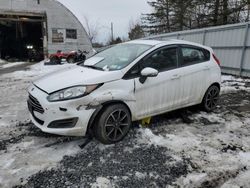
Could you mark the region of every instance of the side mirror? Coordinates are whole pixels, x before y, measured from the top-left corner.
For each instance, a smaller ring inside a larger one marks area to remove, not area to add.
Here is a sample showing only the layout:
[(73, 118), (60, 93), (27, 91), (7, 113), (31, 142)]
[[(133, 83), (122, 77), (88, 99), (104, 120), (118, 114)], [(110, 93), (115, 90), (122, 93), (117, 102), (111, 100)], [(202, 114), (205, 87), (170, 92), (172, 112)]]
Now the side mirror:
[(141, 72), (141, 78), (140, 76), (139, 81), (143, 84), (146, 80), (148, 77), (155, 77), (157, 76), (159, 72), (155, 69), (153, 68), (148, 67), (144, 68)]
[(156, 77), (158, 74), (159, 73), (158, 70), (157, 70), (153, 68), (147, 67), (148, 68), (144, 68), (141, 72), (141, 76), (146, 77)]

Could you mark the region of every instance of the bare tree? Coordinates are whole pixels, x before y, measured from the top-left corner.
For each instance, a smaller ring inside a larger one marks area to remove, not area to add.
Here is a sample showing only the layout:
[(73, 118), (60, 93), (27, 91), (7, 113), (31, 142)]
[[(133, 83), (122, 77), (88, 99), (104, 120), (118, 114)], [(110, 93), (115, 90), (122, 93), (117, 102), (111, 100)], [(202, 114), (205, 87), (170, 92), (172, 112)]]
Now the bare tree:
[(84, 16), (85, 28), (86, 31), (88, 35), (91, 42), (91, 43), (95, 42), (98, 36), (99, 32), (101, 28), (101, 27), (98, 21), (97, 20), (95, 21), (90, 20), (87, 16)]

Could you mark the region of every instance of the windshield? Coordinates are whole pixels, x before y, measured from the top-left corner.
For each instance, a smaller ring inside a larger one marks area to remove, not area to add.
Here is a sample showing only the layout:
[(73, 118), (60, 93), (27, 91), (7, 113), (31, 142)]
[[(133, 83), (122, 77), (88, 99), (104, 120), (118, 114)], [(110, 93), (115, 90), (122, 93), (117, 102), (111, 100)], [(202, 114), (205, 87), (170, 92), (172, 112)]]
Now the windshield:
[(125, 43), (127, 44), (121, 44), (114, 46), (99, 53), (91, 57), (92, 58), (98, 58), (101, 60), (98, 62), (90, 67), (102, 70), (101, 69), (105, 71), (109, 71), (118, 70), (122, 69), (128, 65), (132, 62), (143, 53), (152, 47), (151, 45), (137, 44), (131, 44)]

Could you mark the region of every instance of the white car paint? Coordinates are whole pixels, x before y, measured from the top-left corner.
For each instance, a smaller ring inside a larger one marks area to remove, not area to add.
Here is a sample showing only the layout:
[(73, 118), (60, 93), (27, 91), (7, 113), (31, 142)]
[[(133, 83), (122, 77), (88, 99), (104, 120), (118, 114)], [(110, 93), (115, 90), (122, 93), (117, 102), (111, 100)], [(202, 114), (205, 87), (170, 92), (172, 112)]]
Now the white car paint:
[(123, 72), (119, 70), (120, 71), (113, 71), (111, 75), (110, 72), (104, 71), (98, 71), (93, 69), (81, 67), (82, 66), (73, 66), (75, 67), (70, 67), (65, 69), (61, 71), (56, 72), (49, 75), (46, 75), (38, 80), (34, 82), (35, 85), (48, 93), (53, 93), (51, 92), (57, 91), (61, 89), (77, 85), (89, 85), (99, 83), (109, 82), (114, 80), (121, 79), (123, 75)]
[[(220, 84), (221, 80), (220, 68), (212, 56), (213, 50), (209, 47), (203, 46), (198, 44), (180, 40), (157, 41), (153, 40), (134, 40), (125, 44), (143, 44), (152, 45), (151, 48), (143, 53), (132, 62), (121, 70), (111, 71), (104, 70), (102, 71), (80, 66), (71, 67), (55, 73), (46, 76), (36, 81), (28, 90), (29, 94), (36, 98), (44, 109), (44, 113), (34, 112), (31, 118), (35, 125), (45, 132), (62, 135), (79, 136), (84, 136), (91, 119), (97, 109), (101, 107), (103, 103), (111, 101), (120, 101), (126, 104), (130, 111), (132, 116), (132, 121), (140, 120), (146, 117), (164, 113), (173, 110), (201, 103), (206, 90), (214, 83)], [(161, 72), (156, 72), (150, 68), (146, 68), (141, 72), (144, 76), (153, 72), (155, 75), (147, 78), (144, 83), (140, 83), (140, 78), (126, 79), (122, 79), (126, 73), (144, 57), (159, 48), (170, 45), (182, 45), (180, 44), (196, 46), (208, 50), (211, 57), (209, 61)], [(75, 99), (56, 102), (49, 102), (47, 98), (51, 93), (73, 86), (99, 84), (103, 82), (103, 85), (89, 94), (83, 97)], [(77, 117), (78, 121), (73, 128), (49, 128), (47, 127), (52, 121), (65, 119)], [(94, 65), (102, 60), (103, 58), (93, 57), (85, 61), (85, 65)], [(45, 123), (42, 125), (35, 120), (34, 115)], [(68, 109), (66, 111), (59, 110), (60, 108)]]
[(141, 71), (141, 75), (147, 77), (154, 77), (158, 75), (158, 71), (152, 68), (146, 68)]

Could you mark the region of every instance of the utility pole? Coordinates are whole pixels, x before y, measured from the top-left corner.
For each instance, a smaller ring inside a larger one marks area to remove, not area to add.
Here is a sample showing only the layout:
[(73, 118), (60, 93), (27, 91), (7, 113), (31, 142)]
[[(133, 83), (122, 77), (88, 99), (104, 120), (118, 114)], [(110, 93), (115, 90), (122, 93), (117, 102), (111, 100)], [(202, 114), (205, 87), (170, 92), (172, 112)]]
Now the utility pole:
[(111, 40), (113, 43), (114, 39), (114, 33), (113, 26), (113, 22), (111, 22)]

